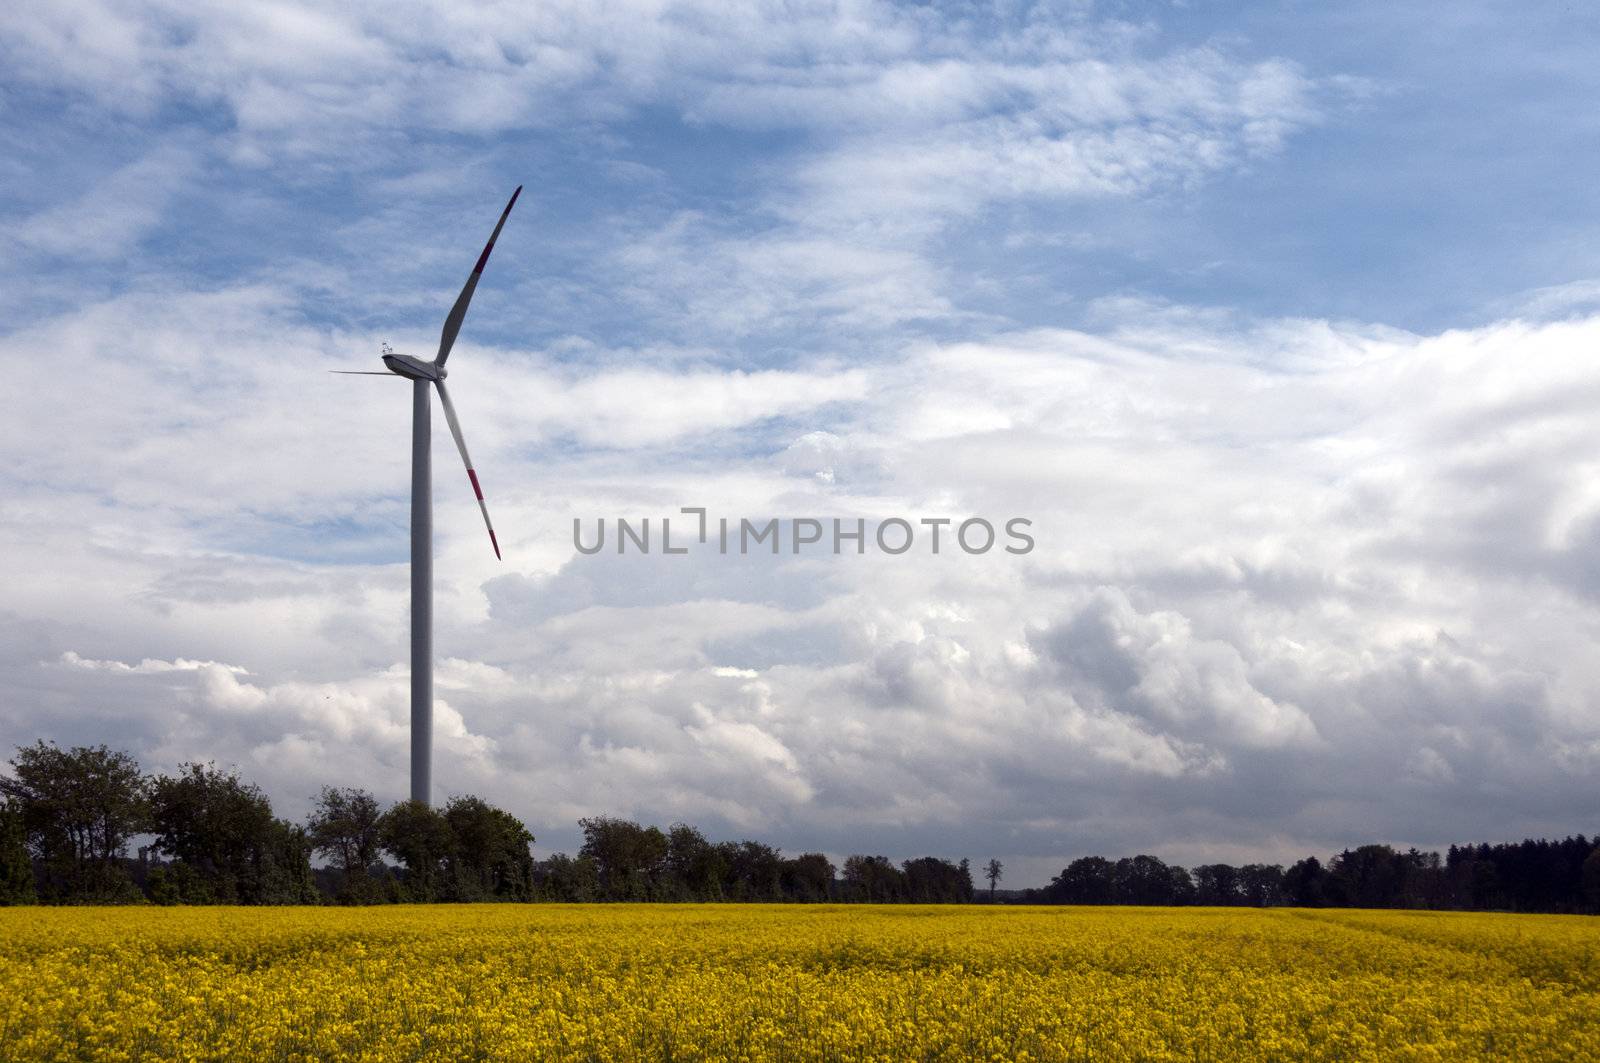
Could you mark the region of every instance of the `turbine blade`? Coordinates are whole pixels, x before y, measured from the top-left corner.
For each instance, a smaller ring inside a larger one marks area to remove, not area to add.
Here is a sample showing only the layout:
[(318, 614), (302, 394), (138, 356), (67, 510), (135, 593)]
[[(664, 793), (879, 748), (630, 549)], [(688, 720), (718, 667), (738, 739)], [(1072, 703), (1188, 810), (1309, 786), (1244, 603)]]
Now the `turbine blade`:
[(460, 426), (458, 418), (443, 380), (435, 380), (449, 428), (462, 458), (490, 537), (497, 559), (501, 558), (497, 540), (485, 503), (483, 493), (474, 469)]
[(329, 370), (330, 373), (341, 375), (364, 375), (389, 376), (394, 376), (398, 375), (388, 371), (351, 371)]
[(522, 189), (520, 184), (512, 195), (457, 300), (448, 315), (442, 330), (439, 351), (435, 360), (438, 365), (444, 364), (453, 346), (479, 279), (497, 239)]

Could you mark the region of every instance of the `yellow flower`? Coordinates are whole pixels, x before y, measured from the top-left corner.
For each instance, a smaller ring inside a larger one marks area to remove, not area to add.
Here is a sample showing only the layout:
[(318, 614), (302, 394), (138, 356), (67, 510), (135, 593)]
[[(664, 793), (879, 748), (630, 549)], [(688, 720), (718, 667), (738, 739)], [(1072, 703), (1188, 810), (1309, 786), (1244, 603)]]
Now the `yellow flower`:
[(0, 909), (0, 1019), (5, 1059), (274, 1060), (593, 1059), (798, 1060), (1523, 1059), (1600, 1058), (1600, 921), (1578, 917), (1340, 911), (964, 907), (510, 905), (365, 909)]

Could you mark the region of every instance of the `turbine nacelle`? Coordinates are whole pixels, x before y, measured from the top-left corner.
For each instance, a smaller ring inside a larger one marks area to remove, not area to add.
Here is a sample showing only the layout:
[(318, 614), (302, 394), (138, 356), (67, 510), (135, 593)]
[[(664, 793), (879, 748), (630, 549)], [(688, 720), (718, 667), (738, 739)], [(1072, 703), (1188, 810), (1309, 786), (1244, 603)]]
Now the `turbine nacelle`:
[(437, 382), (448, 376), (445, 368), (431, 361), (426, 361), (411, 355), (395, 353), (386, 348), (381, 357), (388, 370), (409, 379)]

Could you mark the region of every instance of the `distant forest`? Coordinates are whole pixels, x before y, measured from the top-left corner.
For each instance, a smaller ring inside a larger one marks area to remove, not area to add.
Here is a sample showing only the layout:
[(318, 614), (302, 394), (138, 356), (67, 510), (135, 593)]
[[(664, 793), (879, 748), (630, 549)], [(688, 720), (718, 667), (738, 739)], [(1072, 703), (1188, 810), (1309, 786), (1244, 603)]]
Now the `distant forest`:
[(1146, 854), (1114, 860), (1093, 856), (1074, 860), (1043, 889), (999, 890), (1004, 865), (992, 858), (977, 872), (988, 888), (977, 887), (971, 863), (930, 856), (894, 863), (882, 855), (851, 855), (838, 868), (821, 852), (786, 857), (775, 847), (753, 840), (714, 842), (683, 822), (662, 829), (608, 816), (581, 820), (584, 842), (577, 855), (533, 859), (533, 836), (515, 816), (474, 796), (456, 796), (441, 808), (408, 801), (385, 808), (364, 789), (324, 787), (304, 824), (276, 818), (266, 793), (234, 772), (199, 763), (184, 764), (175, 774), (146, 775), (131, 755), (102, 746), (63, 749), (43, 742), (18, 749), (0, 783), (0, 904), (142, 903), (275, 905), (336, 903), (678, 901), (1191, 905), (1455, 909), (1600, 913), (1600, 847), (1580, 834), (1563, 840), (1453, 846), (1444, 854), (1372, 844), (1342, 851), (1325, 864), (1310, 856), (1290, 866), (1206, 864), (1188, 870)]

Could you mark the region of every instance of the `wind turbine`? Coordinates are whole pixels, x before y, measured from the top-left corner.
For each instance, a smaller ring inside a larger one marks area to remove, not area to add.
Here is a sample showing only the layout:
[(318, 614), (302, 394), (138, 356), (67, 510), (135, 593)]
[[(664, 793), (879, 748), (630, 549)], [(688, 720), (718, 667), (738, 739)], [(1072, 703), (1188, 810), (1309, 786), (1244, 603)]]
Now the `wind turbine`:
[(384, 344), (381, 358), (388, 372), (332, 371), (349, 375), (401, 376), (413, 382), (411, 525), (411, 720), (411, 800), (426, 804), (430, 802), (433, 692), (432, 655), (431, 387), (437, 388), (444, 414), (481, 510), (496, 557), (502, 556), (456, 413), (445, 384), (445, 366), (480, 277), (496, 241), (523, 187), (517, 186), (443, 325), (438, 352), (432, 362), (394, 351)]

